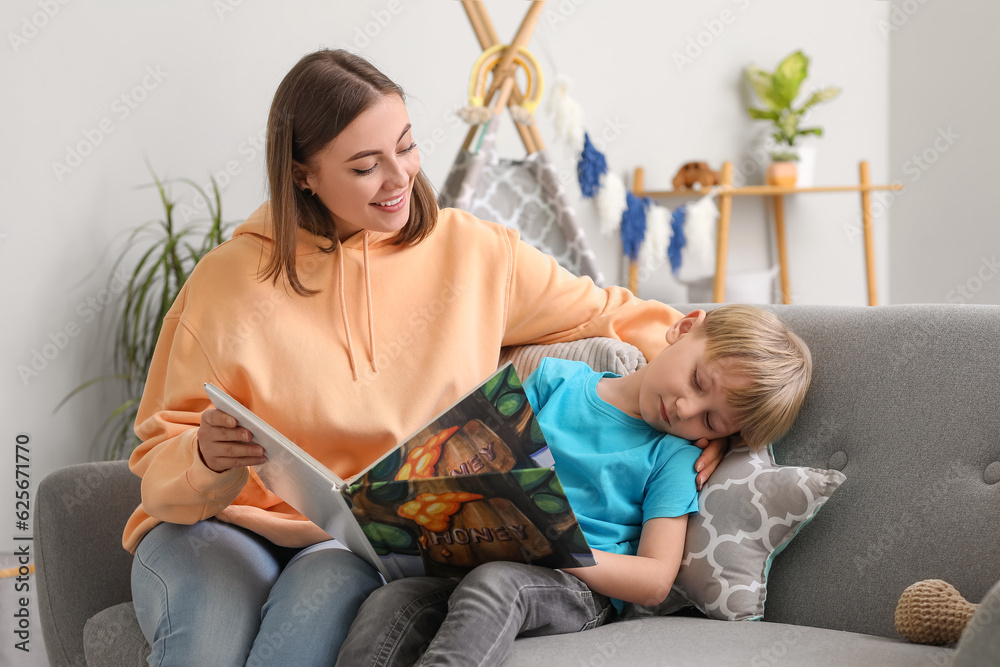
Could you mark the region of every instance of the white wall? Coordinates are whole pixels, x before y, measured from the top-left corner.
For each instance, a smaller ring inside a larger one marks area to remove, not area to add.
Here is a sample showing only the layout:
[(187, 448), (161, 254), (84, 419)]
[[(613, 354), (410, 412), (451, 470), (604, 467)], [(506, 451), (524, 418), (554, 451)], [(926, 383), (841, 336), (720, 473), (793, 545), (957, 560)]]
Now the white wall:
[(1000, 100), (994, 69), (1000, 61), (1000, 43), (995, 35), (1000, 24), (1000, 4), (986, 0), (965, 0), (959, 3), (917, 2), (899, 3), (891, 15), (890, 159), (891, 177), (905, 183), (907, 192), (892, 204), (890, 275), (893, 287), (892, 300), (897, 303), (932, 302), (1000, 304), (1000, 216), (993, 196), (1000, 144), (997, 116)]
[[(256, 147), (276, 84), (300, 56), (321, 46), (350, 48), (365, 54), (408, 91), (411, 117), (431, 181), (440, 185), (465, 134), (450, 112), (464, 102), (469, 69), (480, 51), (459, 3), (399, 1), (273, 3), (181, 0), (167, 3), (11, 0), (1, 10), (0, 78), (7, 102), (0, 109), (4, 156), (0, 169), (4, 207), (0, 228), (0, 281), (6, 322), (0, 332), (4, 451), (10, 452), (16, 433), (30, 433), (34, 482), (56, 467), (93, 458), (89, 440), (118, 397), (108, 388), (91, 388), (53, 415), (57, 402), (79, 383), (108, 371), (112, 319), (90, 315), (101, 309), (112, 259), (131, 227), (161, 214), (153, 191), (137, 187), (150, 182), (146, 158), (160, 175), (207, 181), (210, 173), (224, 175), (224, 217), (238, 222), (266, 198), (262, 153)], [(594, 135), (615, 124), (605, 151), (611, 167), (627, 176), (636, 165), (646, 166), (648, 188), (666, 188), (680, 163), (701, 158), (718, 168), (724, 159), (742, 160), (766, 130), (746, 117), (740, 97), (741, 71), (750, 61), (769, 68), (799, 47), (812, 56), (811, 84), (843, 86), (843, 97), (815, 112), (814, 120), (828, 131), (819, 145), (819, 182), (855, 183), (859, 158), (869, 158), (876, 182), (888, 179), (888, 43), (875, 27), (888, 5), (869, 1), (802, 3), (790, 0), (684, 3), (551, 1), (531, 44), (549, 75), (568, 74)], [(817, 195), (788, 200), (792, 288), (797, 303), (859, 304), (866, 302), (861, 244), (843, 229), (857, 219), (857, 196)], [(773, 262), (762, 200), (745, 199), (735, 206), (730, 257), (733, 270), (764, 268)], [(620, 242), (596, 234), (591, 203), (578, 206), (608, 276), (621, 276)], [(513, 36), (527, 3), (487, 3), (501, 37)], [(678, 303), (686, 293), (664, 271), (643, 281), (642, 295)], [(708, 45), (681, 69), (672, 58), (698, 39)], [(882, 292), (886, 294), (887, 238), (881, 222), (878, 237)], [(56, 167), (80, 143), (96, 146), (67, 170)], [(550, 152), (563, 169), (575, 170), (574, 157), (553, 141)], [(522, 152), (509, 126), (502, 147), (512, 157)], [(38, 375), (21, 376), (37, 352), (52, 359), (35, 358)], [(542, 136), (552, 136), (551, 121), (541, 113)], [(12, 470), (13, 458), (5, 453), (0, 470)], [(3, 489), (14, 474), (4, 473)]]

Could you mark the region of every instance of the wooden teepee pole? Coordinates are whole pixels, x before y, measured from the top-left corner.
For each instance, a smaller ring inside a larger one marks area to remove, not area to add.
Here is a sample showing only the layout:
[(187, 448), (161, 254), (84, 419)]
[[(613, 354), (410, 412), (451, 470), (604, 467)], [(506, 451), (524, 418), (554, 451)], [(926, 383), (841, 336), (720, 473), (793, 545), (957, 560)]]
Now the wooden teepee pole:
[[(482, 49), (484, 50), (499, 43), (499, 38), (485, 8), (484, 3), (478, 0), (463, 0), (461, 1)], [(523, 42), (517, 42), (518, 37), (505, 54), (512, 59), (517, 46), (527, 44), (536, 24), (544, 2), (535, 0), (518, 31), (518, 36), (523, 34)], [(535, 126), (526, 126), (515, 121), (515, 125), (527, 152), (532, 153), (545, 148), (540, 136)], [(485, 97), (485, 105), (490, 104), (497, 89), (497, 84), (506, 76), (501, 76), (502, 69), (499, 65), (495, 70), (493, 86)], [(523, 97), (515, 82), (506, 101), (508, 107), (522, 103)], [(471, 145), (480, 126), (471, 127), (463, 144), (462, 150), (468, 150)]]
[[(516, 128), (528, 153), (544, 150), (544, 142), (536, 125), (524, 125), (515, 121)], [(479, 15), (489, 41), (483, 48), (488, 48), (493, 45), (499, 43), (499, 38), (487, 13), (483, 2), (475, 2), (479, 10)], [(516, 85), (511, 94), (509, 105), (521, 105), (524, 96)]]
[[(545, 2), (537, 0), (532, 4), (524, 18), (512, 42), (504, 51), (502, 56), (494, 71), (494, 78), (486, 97), (488, 98), (501, 86), (506, 79), (514, 77), (515, 71), (514, 58), (519, 48), (526, 46), (536, 26)], [(485, 6), (480, 10), (485, 12)]]

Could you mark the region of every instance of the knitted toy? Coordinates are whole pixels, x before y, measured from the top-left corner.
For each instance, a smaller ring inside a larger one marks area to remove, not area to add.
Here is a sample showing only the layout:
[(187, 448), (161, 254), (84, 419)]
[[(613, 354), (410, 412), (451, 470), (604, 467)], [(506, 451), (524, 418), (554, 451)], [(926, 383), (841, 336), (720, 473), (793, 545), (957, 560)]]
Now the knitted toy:
[(718, 184), (718, 174), (709, 168), (705, 162), (689, 162), (682, 165), (673, 179), (673, 186), (675, 190), (690, 189), (694, 189), (695, 184), (700, 184), (701, 187), (707, 187)]
[(906, 588), (902, 594), (895, 610), (895, 624), (898, 632), (907, 640), (914, 643), (940, 645), (957, 643), (965, 627), (974, 614), (978, 606), (970, 603), (951, 585), (942, 580), (932, 579), (915, 583)]

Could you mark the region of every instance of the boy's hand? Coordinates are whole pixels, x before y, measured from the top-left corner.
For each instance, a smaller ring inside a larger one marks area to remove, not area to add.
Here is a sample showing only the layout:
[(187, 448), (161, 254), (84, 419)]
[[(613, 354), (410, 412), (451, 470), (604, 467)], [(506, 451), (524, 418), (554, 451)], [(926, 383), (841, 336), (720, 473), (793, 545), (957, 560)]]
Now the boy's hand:
[(697, 489), (700, 491), (703, 485), (715, 470), (718, 466), (728, 449), (729, 441), (729, 437), (710, 440), (702, 438), (694, 442), (694, 445), (704, 450), (695, 463), (695, 468), (698, 473), (696, 480)]

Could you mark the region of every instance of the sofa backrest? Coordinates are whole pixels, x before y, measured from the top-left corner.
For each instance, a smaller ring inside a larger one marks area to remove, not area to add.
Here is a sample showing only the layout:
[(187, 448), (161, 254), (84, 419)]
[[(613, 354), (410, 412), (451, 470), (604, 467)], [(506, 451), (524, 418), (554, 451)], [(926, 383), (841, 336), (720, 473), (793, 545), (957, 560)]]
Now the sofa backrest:
[[(773, 446), (777, 463), (840, 469), (848, 478), (816, 516), (775, 560), (769, 574), (765, 621), (794, 623), (898, 638), (893, 625), (894, 608), (903, 589), (916, 581), (934, 578), (950, 581), (969, 601), (978, 602), (1000, 578), (1000, 386), (1000, 306), (931, 305), (870, 307), (770, 306), (808, 342), (814, 358), (814, 378), (802, 412), (788, 435)], [(36, 551), (46, 648), (54, 664), (75, 664), (82, 651), (82, 625), (92, 613), (130, 598), (129, 575), (131, 556), (120, 547), (121, 528), (138, 500), (140, 480), (129, 472), (125, 462), (98, 464), (81, 477), (76, 466), (55, 473), (40, 485), (37, 498)]]
[(774, 561), (769, 578), (764, 621), (785, 622), (900, 638), (894, 628), (894, 609), (905, 587), (922, 579), (942, 579), (952, 584), (971, 602), (979, 602), (1000, 576), (1000, 306), (903, 305), (878, 307), (771, 306), (808, 343), (814, 359), (814, 378), (803, 409), (791, 431), (773, 447), (777, 463), (841, 470), (848, 478), (811, 522)]

